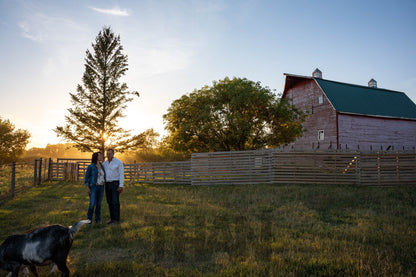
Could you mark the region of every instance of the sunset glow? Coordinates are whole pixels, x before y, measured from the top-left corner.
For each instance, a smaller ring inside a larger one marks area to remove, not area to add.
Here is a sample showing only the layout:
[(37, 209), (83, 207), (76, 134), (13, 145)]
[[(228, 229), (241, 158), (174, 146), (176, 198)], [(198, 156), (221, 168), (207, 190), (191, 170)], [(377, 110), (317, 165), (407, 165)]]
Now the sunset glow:
[(76, 91), (77, 85), (82, 83), (85, 53), (103, 26), (110, 26), (115, 34), (119, 34), (124, 50), (129, 59), (129, 69), (123, 79), (131, 91), (137, 91), (141, 94), (129, 104), (125, 112), (126, 117), (119, 121), (120, 126), (137, 134), (151, 128), (162, 135), (166, 134), (162, 118), (173, 101), (216, 80), (234, 76), (258, 81), (279, 93), (284, 89), (284, 73), (310, 76), (315, 68), (320, 68), (325, 79), (364, 85), (373, 77), (380, 87), (404, 92), (416, 103), (416, 71), (414, 66), (416, 59), (416, 1), (397, 1), (225, 1), (219, 0), (197, 1), (120, 1), (116, 6), (114, 1), (38, 1), (32, 0), (0, 1), (0, 35), (2, 39), (0, 55), (2, 62), (0, 69), (0, 116), (11, 121), (18, 128), (28, 130), (32, 136), (28, 147), (39, 147), (62, 142), (53, 131), (54, 127), (64, 125), (68, 109), (71, 105), (69, 93)]

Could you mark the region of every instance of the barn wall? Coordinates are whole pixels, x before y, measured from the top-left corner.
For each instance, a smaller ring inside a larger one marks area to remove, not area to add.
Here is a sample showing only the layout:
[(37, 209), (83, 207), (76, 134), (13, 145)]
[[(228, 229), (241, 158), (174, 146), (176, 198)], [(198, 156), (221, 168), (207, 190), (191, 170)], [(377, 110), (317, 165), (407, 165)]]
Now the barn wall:
[(413, 150), (416, 146), (416, 121), (393, 119), (387, 119), (363, 116), (348, 115), (338, 114), (339, 126), (339, 142), (341, 149), (380, 150), (386, 150), (390, 145), (390, 149), (399, 150)]
[[(304, 128), (307, 130), (302, 137), (298, 139), (293, 143), (284, 148), (305, 149), (330, 149), (328, 148), (336, 149), (337, 145), (337, 138), (336, 113), (329, 101), (318, 86), (314, 80), (306, 80), (298, 83), (285, 92), (285, 98), (290, 99), (292, 104), (303, 111), (308, 113), (310, 115), (303, 124)], [(324, 141), (318, 141), (318, 130), (324, 130)], [(323, 104), (318, 104), (318, 96), (323, 96)]]

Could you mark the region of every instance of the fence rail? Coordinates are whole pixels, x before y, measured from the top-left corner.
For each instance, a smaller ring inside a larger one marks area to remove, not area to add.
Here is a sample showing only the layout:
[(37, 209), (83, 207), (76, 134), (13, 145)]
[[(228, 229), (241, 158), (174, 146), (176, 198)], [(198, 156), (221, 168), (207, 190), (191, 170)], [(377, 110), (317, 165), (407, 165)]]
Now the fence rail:
[(184, 162), (163, 162), (147, 163), (125, 164), (125, 181), (135, 182), (139, 182), (164, 183), (172, 183), (191, 184), (191, 161), (186, 161)]
[(23, 162), (12, 162), (12, 163), (0, 166), (0, 201), (14, 196), (29, 187), (37, 185), (48, 178), (49, 168), (49, 160), (40, 158), (35, 160), (29, 163)]
[[(416, 184), (416, 151), (410, 151), (389, 151), (370, 152), (348, 151), (287, 151), (276, 149), (266, 150), (199, 153), (192, 154), (190, 161), (182, 162), (166, 162), (125, 164), (125, 182), (161, 183), (176, 183), (198, 185), (227, 184), (247, 184), (270, 183), (301, 184), (346, 184), (369, 185), (383, 185)], [(50, 163), (50, 180), (82, 180), (90, 160), (82, 160), (60, 159), (55, 163)]]
[(376, 184), (379, 185), (402, 184), (416, 184), (416, 153), (391, 153), (386, 152), (382, 153), (364, 153), (360, 155), (360, 170), (361, 184), (368, 185)]
[[(125, 182), (135, 182), (168, 183), (174, 183), (191, 184), (191, 180), (190, 161), (186, 161), (184, 162), (166, 162), (144, 163), (124, 164), (125, 174)], [(58, 159), (57, 162), (52, 162), (50, 165), (50, 180), (63, 180), (82, 181), (84, 177), (87, 168), (90, 163), (90, 159)]]

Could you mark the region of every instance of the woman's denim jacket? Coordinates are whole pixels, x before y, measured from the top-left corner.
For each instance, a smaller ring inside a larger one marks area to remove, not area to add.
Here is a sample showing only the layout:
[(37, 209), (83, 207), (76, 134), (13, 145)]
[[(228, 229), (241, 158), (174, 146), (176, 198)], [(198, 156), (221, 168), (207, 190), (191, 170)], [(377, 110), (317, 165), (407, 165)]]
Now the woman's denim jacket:
[[(98, 174), (98, 168), (96, 164), (91, 163), (87, 168), (85, 175), (84, 181), (86, 186), (93, 185), (97, 184)], [(102, 168), (103, 172), (105, 177), (105, 171), (103, 167)]]

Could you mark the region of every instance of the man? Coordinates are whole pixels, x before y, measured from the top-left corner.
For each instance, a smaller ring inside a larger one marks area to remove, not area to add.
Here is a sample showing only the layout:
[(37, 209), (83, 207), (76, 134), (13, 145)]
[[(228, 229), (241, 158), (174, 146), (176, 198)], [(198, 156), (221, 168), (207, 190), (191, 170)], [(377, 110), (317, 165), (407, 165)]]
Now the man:
[(122, 162), (118, 159), (114, 157), (114, 149), (107, 149), (107, 160), (103, 162), (103, 166), (106, 173), (105, 191), (106, 195), (107, 202), (109, 206), (110, 216), (110, 220), (106, 223), (111, 224), (119, 224), (120, 220), (120, 208), (119, 195), (123, 192), (124, 178), (124, 166)]

